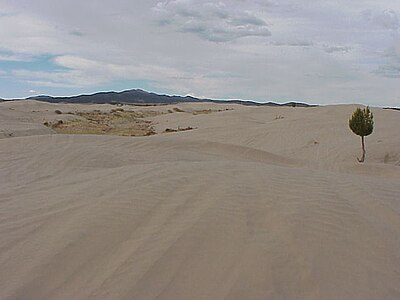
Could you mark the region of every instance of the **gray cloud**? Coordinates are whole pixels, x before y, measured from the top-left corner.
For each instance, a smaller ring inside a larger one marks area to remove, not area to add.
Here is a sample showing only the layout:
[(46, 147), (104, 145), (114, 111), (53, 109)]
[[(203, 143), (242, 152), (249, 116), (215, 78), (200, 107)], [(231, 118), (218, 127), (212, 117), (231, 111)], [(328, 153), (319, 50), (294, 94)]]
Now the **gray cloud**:
[(375, 12), (371, 10), (364, 10), (362, 13), (363, 17), (369, 22), (373, 24), (382, 28), (396, 30), (400, 28), (400, 20), (396, 12), (397, 11), (395, 11), (391, 9), (387, 9), (389, 10), (384, 10), (379, 12)]
[(286, 42), (282, 41), (273, 41), (269, 43), (269, 45), (278, 46), (296, 47), (309, 47), (314, 45), (314, 43), (307, 41), (290, 41)]
[(323, 48), (324, 51), (328, 53), (346, 53), (350, 51), (351, 49), (352, 48), (348, 46), (330, 45), (324, 45)]
[(390, 78), (400, 78), (400, 64), (396, 64), (398, 65), (387, 65), (381, 66), (374, 72), (378, 75)]
[(389, 78), (400, 78), (400, 49), (394, 48), (393, 48), (386, 50), (383, 56), (385, 60), (385, 63), (377, 68), (374, 72), (377, 75)]
[(71, 30), (69, 33), (74, 36), (81, 37), (83, 37), (85, 34), (81, 31), (78, 29), (73, 29), (75, 30)]
[(271, 34), (265, 21), (251, 12), (239, 10), (233, 10), (222, 2), (185, 1), (177, 0), (167, 1), (158, 2), (154, 9), (159, 26), (171, 26), (177, 31), (195, 34), (201, 38), (209, 41), (218, 42), (226, 42), (235, 40), (243, 37), (256, 36), (270, 36)]

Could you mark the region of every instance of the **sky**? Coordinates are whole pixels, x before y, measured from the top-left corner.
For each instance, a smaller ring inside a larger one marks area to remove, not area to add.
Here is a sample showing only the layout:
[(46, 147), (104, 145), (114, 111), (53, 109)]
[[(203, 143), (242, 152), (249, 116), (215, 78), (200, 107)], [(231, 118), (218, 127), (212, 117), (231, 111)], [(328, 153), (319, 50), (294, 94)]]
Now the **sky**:
[(356, 103), (379, 106), (400, 106), (400, 1), (386, 0), (265, 0), (196, 1), (187, 0), (0, 0), (0, 99), (20, 98), (40, 94), (63, 96), (113, 90), (117, 91), (135, 88), (161, 93), (220, 99), (240, 99), (266, 102), (302, 101), (315, 104)]

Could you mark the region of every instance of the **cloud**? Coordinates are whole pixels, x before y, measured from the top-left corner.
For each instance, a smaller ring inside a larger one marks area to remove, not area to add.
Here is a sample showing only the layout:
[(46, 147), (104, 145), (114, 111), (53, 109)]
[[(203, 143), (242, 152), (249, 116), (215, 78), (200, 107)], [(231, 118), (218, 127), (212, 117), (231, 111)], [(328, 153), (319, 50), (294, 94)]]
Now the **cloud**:
[(100, 62), (95, 61), (76, 56), (67, 55), (63, 56), (57, 56), (52, 61), (55, 66), (54, 70), (47, 71), (41, 70), (39, 71), (23, 69), (16, 69), (12, 71), (13, 76), (36, 86), (59, 87), (83, 87), (101, 84), (113, 79), (113, 73), (111, 73), (113, 66), (104, 64)]
[(31, 61), (32, 59), (33, 58), (27, 55), (17, 54), (5, 54), (0, 53), (0, 61), (18, 62), (25, 61)]
[(390, 78), (400, 78), (400, 64), (395, 64), (397, 65), (391, 64), (393, 65), (387, 65), (381, 66), (374, 72), (378, 75)]
[(348, 46), (330, 45), (323, 45), (323, 50), (328, 53), (348, 53), (351, 49), (352, 48)]
[(371, 10), (364, 10), (362, 13), (363, 18), (370, 23), (380, 27), (386, 29), (396, 30), (400, 28), (400, 20), (396, 12), (397, 11), (395, 11), (391, 9), (386, 9), (388, 10), (378, 11), (380, 12), (375, 12)]
[(314, 45), (314, 43), (307, 41), (285, 41), (287, 42), (281, 41), (273, 41), (267, 44), (277, 46), (298, 47), (309, 47)]
[(54, 57), (53, 62), (56, 66), (55, 70), (49, 71), (35, 71), (24, 69), (16, 69), (11, 72), (14, 77), (36, 86), (57, 87), (65, 87), (69, 88), (78, 87), (87, 87), (99, 85), (116, 80), (152, 80), (164, 81), (179, 78), (194, 78), (187, 73), (171, 68), (150, 64), (134, 64), (128, 65), (124, 64), (108, 63), (89, 59), (77, 56), (67, 55)]
[(81, 31), (78, 29), (74, 29), (69, 32), (69, 33), (74, 36), (83, 37), (85, 34)]
[(210, 2), (187, 0), (159, 1), (153, 9), (156, 15), (157, 21), (159, 26), (169, 26), (173, 28), (177, 31), (194, 34), (205, 40), (216, 42), (226, 42), (235, 40), (240, 38), (253, 36), (266, 37), (272, 35), (265, 20), (257, 16), (254, 12), (232, 9), (233, 5), (227, 5), (222, 2)]
[(58, 65), (69, 69), (74, 69), (91, 70), (96, 69), (101, 67), (101, 63), (92, 60), (70, 55), (62, 55), (64, 56), (59, 56), (54, 58), (54, 62)]
[[(0, 18), (0, 40), (3, 41), (0, 46), (0, 52), (12, 53), (9, 57), (15, 57), (32, 56), (59, 52), (62, 48), (61, 40), (58, 38), (59, 34), (55, 27), (33, 16), (20, 13), (16, 13), (10, 14)], [(70, 42), (65, 39), (64, 46), (65, 48), (65, 42)]]
[(374, 72), (377, 75), (389, 78), (400, 78), (400, 48), (391, 48), (386, 51), (383, 55), (384, 59), (385, 59), (385, 63), (377, 68)]
[(99, 76), (94, 77), (89, 75), (84, 72), (78, 70), (62, 71), (34, 71), (21, 69), (19, 70), (13, 70), (12, 75), (19, 79), (31, 84), (38, 86), (47, 87), (81, 87), (95, 85), (105, 81)]

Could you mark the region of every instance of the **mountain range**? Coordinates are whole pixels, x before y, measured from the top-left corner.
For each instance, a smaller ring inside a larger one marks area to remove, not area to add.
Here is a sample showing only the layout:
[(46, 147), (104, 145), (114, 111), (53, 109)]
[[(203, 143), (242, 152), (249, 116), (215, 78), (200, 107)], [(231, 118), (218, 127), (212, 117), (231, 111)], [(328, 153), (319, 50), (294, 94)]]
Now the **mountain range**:
[(28, 100), (35, 100), (53, 103), (58, 103), (62, 102), (67, 103), (91, 103), (102, 104), (106, 103), (115, 104), (137, 104), (141, 105), (162, 104), (172, 104), (186, 102), (202, 102), (225, 103), (233, 103), (251, 106), (288, 106), (305, 107), (316, 106), (304, 103), (296, 102), (289, 102), (281, 104), (273, 102), (261, 103), (253, 101), (237, 100), (226, 100), (204, 99), (197, 98), (190, 96), (162, 95), (138, 89), (133, 89), (120, 92), (111, 91), (109, 92), (100, 92), (92, 94), (84, 94), (75, 96), (61, 97), (57, 97), (42, 95), (25, 98)]

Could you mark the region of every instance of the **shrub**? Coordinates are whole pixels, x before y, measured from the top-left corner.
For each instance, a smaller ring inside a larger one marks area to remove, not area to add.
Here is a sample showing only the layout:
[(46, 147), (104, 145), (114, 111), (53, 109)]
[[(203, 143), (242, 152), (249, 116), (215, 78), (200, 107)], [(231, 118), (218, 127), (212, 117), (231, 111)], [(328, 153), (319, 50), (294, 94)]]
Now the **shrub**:
[(374, 123), (373, 119), (373, 115), (369, 108), (369, 107), (362, 109), (358, 107), (353, 113), (353, 114), (349, 121), (349, 126), (352, 131), (357, 135), (361, 136), (362, 151), (362, 155), (361, 159), (357, 158), (358, 162), (365, 162), (365, 153), (366, 155), (364, 137), (370, 135), (373, 131)]

